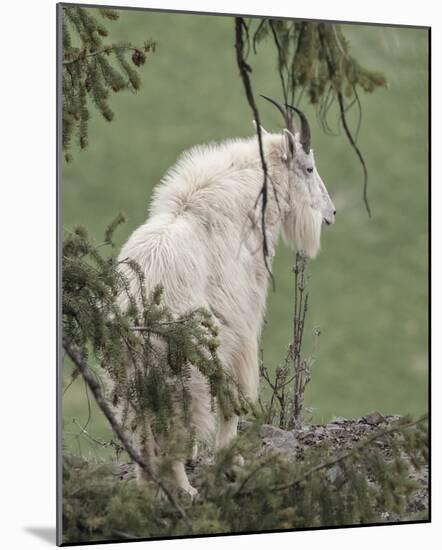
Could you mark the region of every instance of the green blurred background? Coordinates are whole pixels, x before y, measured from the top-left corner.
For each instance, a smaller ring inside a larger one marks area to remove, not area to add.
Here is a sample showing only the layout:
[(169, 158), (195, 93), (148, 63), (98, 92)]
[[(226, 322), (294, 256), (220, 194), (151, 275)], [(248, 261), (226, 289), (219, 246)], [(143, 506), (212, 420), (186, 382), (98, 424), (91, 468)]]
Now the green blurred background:
[[(428, 345), (428, 230), (428, 173), (427, 31), (422, 29), (345, 25), (343, 29), (354, 55), (365, 67), (385, 72), (390, 88), (362, 95), (363, 117), (359, 143), (369, 170), (369, 194), (373, 217), (369, 219), (362, 203), (362, 169), (342, 132), (335, 136), (325, 136), (311, 106), (304, 100), (301, 104), (311, 121), (317, 166), (338, 210), (336, 225), (324, 233), (321, 256), (309, 265), (310, 304), (304, 349), (316, 359), (305, 403), (314, 410), (313, 421), (323, 422), (334, 416), (359, 416), (376, 409), (384, 413), (419, 414), (427, 409)], [(157, 43), (157, 50), (140, 72), (144, 86), (138, 94), (120, 93), (110, 99), (116, 118), (108, 124), (94, 109), (89, 133), (90, 147), (85, 151), (72, 150), (73, 162), (63, 165), (63, 228), (69, 230), (82, 223), (100, 243), (107, 223), (120, 211), (126, 212), (129, 221), (118, 231), (117, 242), (121, 245), (133, 230), (146, 219), (152, 189), (181, 152), (193, 145), (235, 136), (253, 135), (252, 118), (235, 62), (233, 19), (229, 17), (129, 11), (121, 11), (120, 21), (107, 23), (112, 41), (129, 40), (136, 44), (152, 37)], [(267, 322), (262, 343), (265, 363), (272, 369), (283, 360), (291, 337), (293, 288), (291, 267), (294, 255), (281, 244), (277, 252), (274, 265), (276, 291), (269, 290)], [(281, 98), (273, 47), (264, 43), (250, 59), (253, 68), (252, 81), (255, 92)], [(63, 395), (64, 433), (79, 433), (77, 422), (83, 422), (89, 417), (86, 391), (78, 378)], [(108, 440), (110, 435), (105, 422), (92, 403), (92, 416), (86, 430), (95, 437)], [(281, 130), (280, 116), (263, 101), (259, 104), (263, 125), (270, 130)], [(315, 346), (312, 328), (320, 326), (321, 334)], [(331, 125), (337, 130), (337, 111), (330, 114)], [(77, 438), (65, 439), (69, 446)]]

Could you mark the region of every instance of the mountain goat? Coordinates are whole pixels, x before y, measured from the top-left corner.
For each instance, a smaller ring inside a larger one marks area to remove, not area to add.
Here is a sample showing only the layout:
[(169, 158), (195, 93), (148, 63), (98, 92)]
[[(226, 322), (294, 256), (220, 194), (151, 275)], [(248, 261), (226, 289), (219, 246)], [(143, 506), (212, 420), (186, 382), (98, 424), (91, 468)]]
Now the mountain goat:
[[(135, 230), (121, 250), (120, 259), (130, 258), (139, 264), (144, 273), (148, 293), (161, 283), (166, 304), (177, 316), (202, 307), (212, 312), (218, 324), (220, 345), (217, 353), (224, 368), (235, 377), (243, 393), (252, 401), (257, 400), (259, 383), (258, 348), (265, 311), (269, 272), (262, 253), (263, 239), (259, 196), (263, 185), (263, 173), (257, 136), (245, 139), (231, 139), (221, 143), (194, 147), (182, 155), (154, 191), (148, 220)], [(285, 242), (309, 257), (314, 258), (319, 251), (322, 226), (333, 224), (336, 212), (325, 186), (318, 173), (310, 145), (310, 128), (305, 115), (295, 107), (291, 107), (300, 117), (300, 131), (293, 128), (291, 112), (270, 98), (266, 98), (276, 106), (284, 117), (285, 129), (280, 134), (262, 133), (263, 150), (268, 170), (268, 190), (265, 214), (265, 225), (269, 264), (281, 233)], [(198, 439), (207, 439), (216, 432), (215, 441), (216, 449), (227, 445), (237, 433), (238, 416), (226, 419), (219, 412), (214, 419), (207, 384), (196, 368), (190, 381), (192, 425)], [(178, 486), (192, 494), (196, 492), (187, 479), (183, 463), (176, 461), (175, 472)], [(135, 276), (123, 265), (129, 279)]]

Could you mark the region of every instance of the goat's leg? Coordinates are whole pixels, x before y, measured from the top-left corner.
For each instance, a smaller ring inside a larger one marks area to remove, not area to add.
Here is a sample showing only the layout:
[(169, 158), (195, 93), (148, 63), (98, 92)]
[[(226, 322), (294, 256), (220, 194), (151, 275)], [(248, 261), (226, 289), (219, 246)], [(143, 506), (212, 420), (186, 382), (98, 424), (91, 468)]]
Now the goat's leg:
[(194, 463), (197, 460), (198, 456), (199, 449), (198, 442), (195, 441), (193, 444), (192, 449), (191, 459)]
[[(216, 450), (218, 451), (228, 446), (237, 435), (237, 431), (239, 419), (238, 415), (234, 415), (228, 419), (225, 419), (222, 413), (219, 411), (219, 422), (216, 440)], [(234, 462), (239, 466), (244, 466), (244, 461), (243, 457), (239, 454), (234, 457)]]
[(192, 486), (189, 481), (187, 474), (185, 470), (184, 462), (178, 460), (173, 463), (172, 467), (175, 478), (176, 483), (178, 487), (188, 493), (193, 497), (198, 493), (197, 489)]
[(219, 450), (228, 446), (235, 437), (236, 438), (239, 419), (238, 415), (234, 415), (227, 419), (226, 420), (224, 416), (221, 411), (218, 414), (218, 428), (216, 438), (216, 449)]
[[(158, 463), (158, 459), (160, 452), (160, 450), (150, 430), (148, 439), (145, 434), (141, 439), (138, 449), (142, 456), (149, 466), (154, 473), (157, 471)], [(143, 482), (150, 481), (150, 477), (144, 469), (137, 463), (135, 469), (136, 474), (136, 478), (139, 484), (143, 485)]]
[[(242, 344), (235, 354), (232, 370), (242, 392), (246, 397), (252, 401), (257, 401), (259, 381), (259, 371), (257, 351), (257, 342), (255, 337), (244, 336), (241, 340)], [(226, 419), (220, 410), (218, 410), (218, 426), (216, 438), (216, 451), (228, 446), (237, 435), (239, 416), (233, 415)], [(235, 459), (238, 465), (243, 465), (245, 460), (239, 455)], [(226, 360), (232, 364), (232, 358), (227, 355)]]
[[(184, 461), (175, 460), (172, 465), (172, 470), (175, 481), (177, 487), (190, 494), (193, 498), (198, 492), (190, 483), (185, 470)], [(156, 472), (158, 465), (158, 455), (159, 451), (157, 446), (154, 450), (151, 446), (146, 445), (143, 449), (143, 456), (148, 462), (153, 471)], [(149, 477), (143, 469), (137, 464), (136, 467), (136, 476), (138, 483), (142, 485), (145, 481), (150, 481)]]

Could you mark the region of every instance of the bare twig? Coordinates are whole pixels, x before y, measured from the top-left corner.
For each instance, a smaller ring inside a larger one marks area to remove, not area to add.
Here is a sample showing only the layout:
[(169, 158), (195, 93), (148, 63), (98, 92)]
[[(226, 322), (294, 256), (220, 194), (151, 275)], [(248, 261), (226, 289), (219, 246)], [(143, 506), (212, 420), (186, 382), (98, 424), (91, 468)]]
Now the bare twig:
[[(262, 378), (268, 385), (271, 391), (271, 395), (267, 410), (267, 422), (272, 424), (276, 414), (280, 414), (278, 424), (281, 429), (293, 429), (300, 421), (304, 399), (305, 389), (310, 380), (310, 370), (313, 363), (313, 358), (302, 358), (302, 346), (304, 335), (305, 323), (308, 310), (308, 294), (306, 290), (306, 271), (307, 259), (297, 252), (293, 268), (294, 280), (293, 333), (293, 337), (286, 356), (284, 364), (278, 367), (274, 376), (271, 375), (261, 359), (260, 374)], [(315, 336), (319, 334), (316, 328)]]
[(301, 354), (306, 315), (308, 310), (308, 294), (305, 290), (306, 285), (305, 274), (307, 259), (298, 252), (295, 257), (294, 274), (295, 293), (293, 323), (293, 341), (290, 347), (288, 360), (291, 360), (294, 384), (293, 387), (293, 404), (289, 421), (289, 427), (293, 428), (299, 421), (303, 405), (305, 389), (310, 379), (309, 366), (306, 360), (302, 360)]
[(106, 441), (100, 440), (94, 437), (80, 424), (76, 418), (73, 418), (73, 422), (81, 431), (80, 433), (76, 433), (64, 432), (71, 436), (76, 437), (83, 435), (89, 440), (95, 444), (103, 448), (113, 447), (116, 453), (117, 457), (118, 457), (120, 453), (125, 449), (120, 445), (113, 439)]

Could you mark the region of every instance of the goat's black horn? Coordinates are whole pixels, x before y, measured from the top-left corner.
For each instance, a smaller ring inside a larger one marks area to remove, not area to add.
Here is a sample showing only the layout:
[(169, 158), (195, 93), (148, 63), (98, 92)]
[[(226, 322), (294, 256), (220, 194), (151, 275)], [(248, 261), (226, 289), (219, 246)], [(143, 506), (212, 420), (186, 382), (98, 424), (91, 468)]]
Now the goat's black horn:
[(311, 143), (311, 135), (310, 126), (308, 122), (307, 118), (303, 112), (299, 109), (291, 105), (286, 104), (286, 107), (296, 112), (300, 118), (301, 124), (300, 141), (302, 146), (307, 155), (310, 151)]
[(294, 133), (293, 128), (292, 120), (290, 115), (287, 109), (283, 108), (285, 107), (275, 100), (267, 96), (260, 94), (262, 98), (263, 98), (270, 102), (279, 110), (283, 117), (287, 128), (291, 133)]

